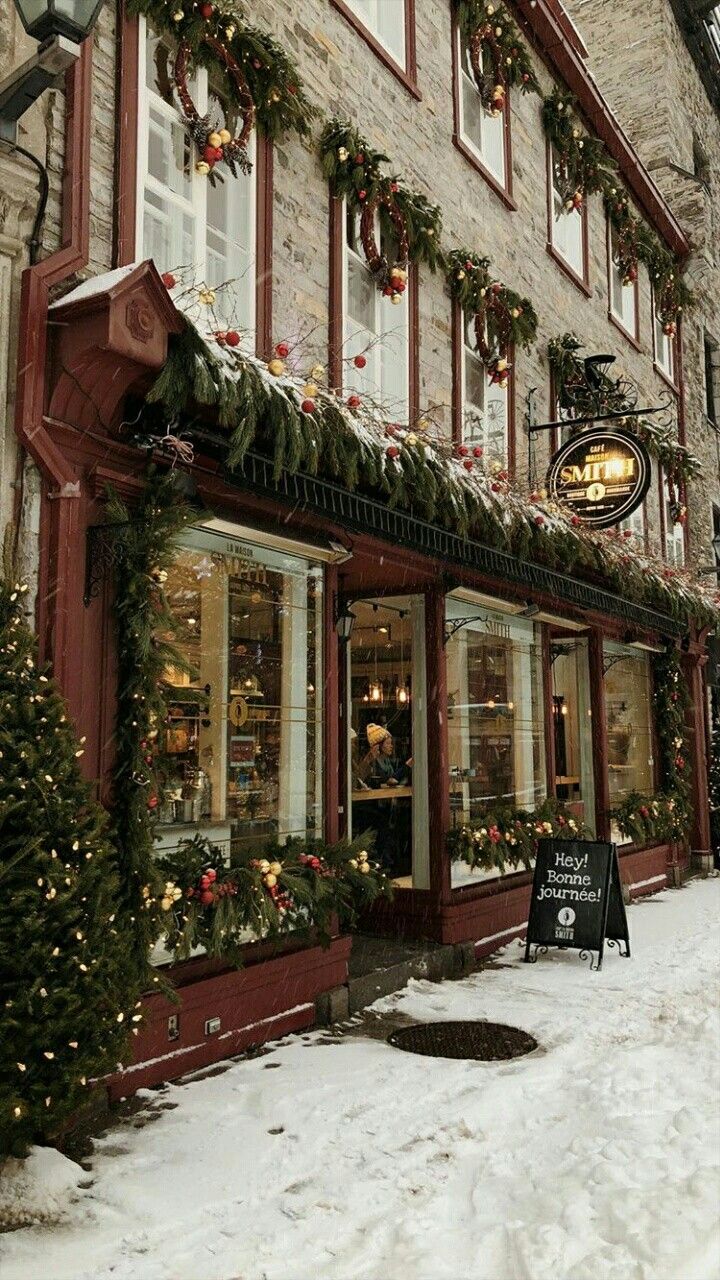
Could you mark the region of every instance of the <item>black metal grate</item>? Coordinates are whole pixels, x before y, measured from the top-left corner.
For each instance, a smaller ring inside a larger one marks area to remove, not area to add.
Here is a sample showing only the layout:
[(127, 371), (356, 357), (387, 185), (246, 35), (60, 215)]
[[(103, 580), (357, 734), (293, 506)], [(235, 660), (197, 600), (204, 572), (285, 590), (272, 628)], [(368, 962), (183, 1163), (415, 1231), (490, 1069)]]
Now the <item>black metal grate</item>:
[(538, 1047), (537, 1042), (530, 1034), (512, 1026), (485, 1021), (445, 1021), (413, 1025), (394, 1031), (388, 1038), (388, 1043), (402, 1050), (426, 1056), (487, 1061), (507, 1060), (530, 1053)]

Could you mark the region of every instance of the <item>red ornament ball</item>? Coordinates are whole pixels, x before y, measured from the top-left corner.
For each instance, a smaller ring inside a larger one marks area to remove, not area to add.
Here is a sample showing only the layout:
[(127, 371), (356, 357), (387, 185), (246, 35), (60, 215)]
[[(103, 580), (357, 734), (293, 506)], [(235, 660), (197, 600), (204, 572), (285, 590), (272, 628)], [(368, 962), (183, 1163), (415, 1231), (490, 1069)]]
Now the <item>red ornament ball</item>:
[(148, 797), (147, 804), (147, 808), (151, 810), (155, 809), (158, 804), (158, 799), (157, 795), (153, 794)]
[(482, 458), (484, 451), (481, 446), (477, 446), (473, 448), (473, 456), (476, 458)]
[(361, 354), (357, 354), (354, 358), (353, 364), (359, 369), (365, 369), (367, 361), (365, 356)]
[(289, 346), (285, 342), (281, 342), (275, 345), (275, 354), (279, 357), (285, 359), (289, 354)]
[(399, 186), (397, 182), (391, 182), (390, 187), (392, 193), (397, 193), (399, 189)]
[(208, 889), (206, 889), (199, 895), (201, 904), (205, 906), (213, 904), (214, 898), (213, 893)]
[(534, 517), (535, 523), (538, 527), (544, 525), (545, 521), (544, 516), (538, 514)]
[(458, 455), (461, 457), (465, 457), (468, 455), (469, 451), (468, 447), (464, 445), (459, 445), (457, 449)]
[(230, 329), (225, 335), (225, 341), (228, 346), (235, 347), (240, 344), (240, 336), (238, 332)]
[(355, 157), (355, 164), (359, 166), (364, 164), (365, 158), (363, 153), (358, 153)]
[(464, 265), (465, 265), (465, 269), (466, 271), (470, 271), (474, 269), (474, 265), (472, 261), (471, 260), (467, 260)]
[(303, 412), (309, 414), (314, 413), (316, 407), (314, 399), (307, 398), (302, 401), (301, 408)]
[(492, 293), (497, 296), (502, 292), (502, 286), (499, 282), (495, 282), (491, 287)]
[(202, 17), (207, 20), (213, 15), (214, 10), (213, 5), (206, 0), (206, 2), (200, 5), (199, 10)]
[(174, 288), (177, 282), (175, 276), (170, 272), (164, 272), (161, 277), (162, 282), (169, 291)]
[(581, 525), (582, 522), (580, 517), (574, 514), (571, 518), (571, 524), (576, 527)]
[(349, 408), (354, 409), (359, 407), (361, 403), (361, 399), (357, 394), (353, 394), (348, 397), (347, 404)]
[(400, 450), (397, 445), (390, 445), (386, 450), (386, 454), (389, 458), (394, 459), (399, 456)]
[(366, 199), (367, 193), (365, 189), (358, 190), (358, 200), (363, 201)]
[(497, 493), (501, 491), (501, 485), (495, 481), (491, 486), (491, 492)]
[(205, 162), (211, 166), (215, 164), (217, 156), (216, 155), (216, 148), (212, 146), (208, 145), (203, 148), (203, 158)]
[(467, 471), (471, 471), (474, 465), (473, 460), (469, 457), (463, 458), (463, 466)]

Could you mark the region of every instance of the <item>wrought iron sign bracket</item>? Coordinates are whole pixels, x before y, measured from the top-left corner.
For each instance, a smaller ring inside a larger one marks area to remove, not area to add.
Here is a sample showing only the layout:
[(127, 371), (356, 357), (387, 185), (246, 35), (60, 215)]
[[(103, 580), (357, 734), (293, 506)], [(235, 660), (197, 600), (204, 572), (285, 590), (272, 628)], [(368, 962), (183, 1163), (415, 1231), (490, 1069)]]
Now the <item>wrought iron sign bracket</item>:
[(460, 618), (450, 622), (446, 622), (443, 643), (445, 646), (451, 638), (461, 629), (473, 622), (480, 621), (486, 621), (486, 615), (473, 615)]
[(621, 421), (632, 418), (649, 417), (663, 413), (667, 414), (672, 410), (673, 396), (669, 390), (665, 395), (664, 402), (655, 406), (623, 410), (602, 414), (542, 423), (536, 423), (528, 417), (527, 428), (529, 435), (541, 431), (573, 429), (582, 426), (590, 426), (602, 422)]

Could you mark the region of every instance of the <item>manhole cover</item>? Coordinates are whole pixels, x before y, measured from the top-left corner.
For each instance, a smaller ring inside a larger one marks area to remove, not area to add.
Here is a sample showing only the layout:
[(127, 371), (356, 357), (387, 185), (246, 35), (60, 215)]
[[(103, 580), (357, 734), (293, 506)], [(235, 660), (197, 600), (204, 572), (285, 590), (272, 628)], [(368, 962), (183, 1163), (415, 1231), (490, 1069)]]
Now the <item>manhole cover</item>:
[(537, 1041), (528, 1033), (512, 1026), (485, 1021), (443, 1021), (414, 1025), (396, 1030), (388, 1038), (388, 1043), (403, 1050), (421, 1055), (459, 1059), (471, 1059), (487, 1061), (510, 1059), (530, 1053), (537, 1048)]

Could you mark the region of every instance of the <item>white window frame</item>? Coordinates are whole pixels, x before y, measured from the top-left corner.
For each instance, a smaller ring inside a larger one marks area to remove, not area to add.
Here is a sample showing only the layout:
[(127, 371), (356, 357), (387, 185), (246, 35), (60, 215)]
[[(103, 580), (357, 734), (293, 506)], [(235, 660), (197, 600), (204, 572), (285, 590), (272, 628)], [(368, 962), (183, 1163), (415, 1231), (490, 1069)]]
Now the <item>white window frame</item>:
[(685, 564), (685, 531), (683, 525), (672, 521), (670, 514), (670, 497), (667, 476), (663, 473), (662, 480), (662, 486), (664, 509), (665, 540), (664, 557), (668, 564), (677, 568), (683, 568)]
[(647, 525), (646, 516), (645, 501), (639, 506), (632, 513), (624, 518), (617, 526), (620, 531), (625, 532), (629, 531), (644, 545)]
[[(406, 50), (407, 32), (407, 0), (364, 0), (345, 0), (345, 4), (354, 16), (382, 47), (388, 55), (403, 71), (407, 70), (407, 54)], [(388, 42), (383, 33), (381, 23), (382, 14), (387, 12), (387, 7), (389, 3), (402, 5), (402, 47), (399, 54)]]
[(608, 270), (609, 304), (610, 312), (614, 320), (624, 333), (634, 341), (639, 341), (638, 313), (638, 296), (637, 283), (624, 284), (621, 270), (615, 260), (614, 252), (617, 236), (612, 226), (608, 224), (607, 246), (608, 256)]
[[(456, 35), (458, 118), (459, 136), (466, 148), (470, 151), (480, 164), (503, 189), (507, 190), (507, 113), (509, 106), (506, 98), (505, 110), (496, 118), (488, 116), (481, 104), (480, 145), (465, 130), (463, 83), (468, 82), (480, 101), (480, 96), (467, 62), (467, 51), (464, 47), (461, 33), (458, 28)], [(502, 140), (502, 161), (501, 172), (494, 167), (485, 144), (485, 131), (494, 127), (499, 127)]]
[(653, 349), (654, 361), (657, 367), (674, 386), (676, 378), (675, 359), (676, 361), (675, 339), (663, 332), (662, 321), (657, 312), (654, 296), (652, 302), (653, 336)]
[[(383, 295), (369, 268), (362, 252), (358, 253), (348, 244), (347, 221), (348, 215), (347, 202), (343, 200), (342, 215), (342, 314), (343, 346), (346, 357), (343, 389), (361, 395), (366, 394), (386, 406), (394, 421), (401, 423), (409, 421), (410, 409), (411, 337), (410, 300), (411, 281), (408, 275), (408, 286), (399, 305), (395, 306)], [(351, 356), (353, 346), (349, 310), (349, 263), (351, 254), (370, 278), (374, 308), (376, 341), (370, 350), (362, 351), (368, 363), (362, 372), (355, 371)], [(382, 376), (382, 338), (394, 329), (402, 317), (405, 327), (405, 393), (403, 401), (394, 400), (386, 404), (386, 396)], [(379, 218), (376, 211), (374, 230), (377, 245), (381, 244)]]
[[(170, 122), (177, 125), (179, 121), (178, 109), (156, 94), (151, 95), (147, 86), (147, 19), (141, 14), (139, 18), (138, 62), (137, 165), (136, 234), (137, 258), (144, 257), (144, 223), (146, 186), (170, 204), (191, 214), (194, 220), (194, 284), (207, 283), (207, 251), (206, 218), (208, 179), (195, 171), (196, 149), (194, 142), (190, 139), (190, 199), (186, 200), (160, 183), (148, 170), (148, 145), (151, 97), (153, 105)], [(256, 136), (253, 130), (248, 148), (248, 155), (253, 167), (250, 176), (241, 175), (234, 179), (229, 171), (222, 176), (227, 183), (249, 181), (253, 184), (250, 194), (249, 248), (248, 279), (242, 315), (234, 316), (234, 322), (241, 326), (244, 341), (250, 348), (254, 348), (256, 324), (257, 232), (257, 187)], [(201, 116), (207, 108), (208, 96), (208, 72), (203, 68), (198, 68), (193, 93), (196, 106)], [(162, 271), (189, 264), (169, 263), (158, 267)]]
[[(502, 469), (507, 469), (509, 460), (509, 388), (502, 389), (496, 385), (490, 388), (488, 382), (487, 367), (477, 352), (472, 342), (468, 341), (468, 327), (474, 323), (461, 311), (461, 417), (460, 427), (462, 442), (471, 445), (479, 445), (483, 447), (485, 460), (491, 462), (497, 459), (502, 465)], [(494, 398), (501, 399), (504, 406), (504, 416), (503, 445), (499, 453), (492, 452), (489, 440), (490, 426), (488, 415), (488, 394), (491, 389)], [(483, 374), (483, 403), (481, 408), (468, 404), (467, 389), (467, 364), (470, 357), (481, 363)], [(469, 408), (481, 414), (481, 420), (478, 424), (478, 430), (473, 431), (467, 416)]]
[[(550, 206), (550, 239), (552, 248), (556, 254), (579, 281), (586, 285), (587, 226), (584, 209), (567, 211), (562, 197), (555, 184), (555, 161), (553, 149), (550, 145), (548, 149), (548, 175)], [(565, 236), (558, 238), (558, 228), (564, 225), (566, 229), (574, 225), (580, 226), (579, 246), (579, 265), (561, 241), (567, 241)], [(573, 219), (577, 219), (577, 223), (573, 223)]]

